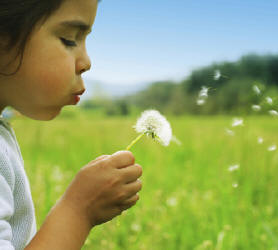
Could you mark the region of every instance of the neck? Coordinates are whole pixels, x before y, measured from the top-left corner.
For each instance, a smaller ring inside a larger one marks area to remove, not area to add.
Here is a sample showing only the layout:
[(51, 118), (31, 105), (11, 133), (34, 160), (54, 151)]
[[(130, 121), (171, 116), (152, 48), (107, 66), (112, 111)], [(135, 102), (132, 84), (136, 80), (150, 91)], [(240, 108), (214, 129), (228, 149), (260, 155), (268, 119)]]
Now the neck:
[(7, 106), (5, 100), (5, 93), (6, 91), (4, 87), (6, 86), (4, 81), (0, 76), (0, 116), (2, 112), (6, 107)]
[(0, 105), (0, 116), (5, 107)]

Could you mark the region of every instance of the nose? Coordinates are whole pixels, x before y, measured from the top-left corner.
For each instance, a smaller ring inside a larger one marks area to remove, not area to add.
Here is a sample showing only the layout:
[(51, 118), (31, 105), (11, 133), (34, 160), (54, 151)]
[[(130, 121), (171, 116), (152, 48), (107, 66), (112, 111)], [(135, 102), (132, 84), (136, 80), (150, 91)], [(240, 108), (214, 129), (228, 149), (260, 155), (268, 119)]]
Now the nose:
[(85, 50), (83, 54), (77, 61), (76, 66), (76, 73), (81, 75), (83, 73), (90, 70), (91, 68), (91, 62), (90, 58)]

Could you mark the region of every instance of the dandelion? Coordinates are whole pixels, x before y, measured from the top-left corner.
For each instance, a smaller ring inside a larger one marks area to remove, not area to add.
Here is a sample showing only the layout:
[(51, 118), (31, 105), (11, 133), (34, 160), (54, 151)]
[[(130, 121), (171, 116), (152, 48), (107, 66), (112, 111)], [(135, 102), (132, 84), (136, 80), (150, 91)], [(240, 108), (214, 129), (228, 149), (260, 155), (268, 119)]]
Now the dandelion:
[(262, 144), (263, 142), (263, 138), (262, 137), (258, 137), (257, 142), (259, 143), (257, 144)]
[(275, 151), (277, 148), (278, 147), (274, 144), (268, 147), (268, 151)]
[(271, 97), (267, 96), (266, 98), (266, 102), (270, 105), (274, 104), (273, 103), (273, 101)]
[(261, 110), (261, 106), (259, 105), (252, 105), (252, 109), (255, 111), (260, 111)]
[(262, 94), (261, 93), (261, 90), (259, 89), (257, 85), (253, 85), (253, 91), (258, 95)]
[(133, 141), (131, 143), (127, 148), (129, 151), (131, 147), (145, 135), (152, 138), (153, 139), (158, 141), (164, 146), (168, 146), (172, 138), (172, 131), (171, 127), (169, 123), (164, 116), (161, 115), (158, 111), (154, 110), (145, 110), (141, 115), (137, 121), (136, 125), (134, 127), (136, 131), (137, 132), (141, 134)]
[(232, 123), (232, 127), (243, 126), (243, 119), (241, 118), (234, 118)]
[(232, 172), (239, 169), (240, 165), (239, 167), (239, 164), (234, 164), (236, 165), (232, 165), (227, 169), (231, 172)]
[(278, 116), (278, 112), (275, 110), (271, 110), (270, 109), (269, 114), (273, 116)]

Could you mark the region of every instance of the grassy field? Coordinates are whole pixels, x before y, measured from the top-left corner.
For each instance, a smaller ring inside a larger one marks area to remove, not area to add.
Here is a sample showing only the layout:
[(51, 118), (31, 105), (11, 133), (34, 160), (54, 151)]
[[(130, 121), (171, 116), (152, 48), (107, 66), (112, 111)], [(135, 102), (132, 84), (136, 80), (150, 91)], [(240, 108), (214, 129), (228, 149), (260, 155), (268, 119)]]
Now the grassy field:
[[(177, 118), (167, 117), (171, 124), (175, 135), (183, 145), (172, 144), (168, 147), (164, 147), (145, 137), (131, 149), (137, 161), (143, 168), (142, 180), (143, 184), (139, 202), (132, 208), (115, 219), (92, 230), (83, 249), (143, 250), (216, 249), (240, 249), (244, 250), (267, 249), (278, 249), (278, 151), (268, 151), (267, 148), (274, 143), (278, 143), (277, 120), (272, 117), (245, 117), (244, 126), (233, 128), (235, 135), (231, 136), (226, 133), (225, 129), (231, 128), (232, 117), (185, 117)], [(80, 168), (101, 154), (110, 154), (123, 149), (137, 136), (132, 128), (137, 118), (97, 118), (84, 113), (77, 115), (63, 115), (50, 122), (41, 122), (20, 118), (13, 119), (12, 123), (22, 150), (27, 174), (29, 178), (36, 211), (37, 223), (39, 228), (50, 209), (65, 190)], [(234, 171), (228, 171), (229, 166), (239, 164), (240, 168)], [(257, 136), (262, 136), (265, 141), (261, 144), (257, 143)]]

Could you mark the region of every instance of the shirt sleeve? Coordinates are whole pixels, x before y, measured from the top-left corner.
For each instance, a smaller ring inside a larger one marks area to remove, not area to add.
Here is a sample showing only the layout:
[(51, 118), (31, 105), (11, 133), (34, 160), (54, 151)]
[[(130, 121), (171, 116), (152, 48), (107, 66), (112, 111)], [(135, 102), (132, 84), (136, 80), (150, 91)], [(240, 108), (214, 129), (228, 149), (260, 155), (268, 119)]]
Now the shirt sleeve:
[(11, 184), (12, 175), (10, 166), (9, 165), (8, 157), (7, 156), (3, 154), (3, 148), (0, 148), (0, 249), (3, 250), (13, 250), (15, 249), (13, 245), (12, 244), (12, 230), (11, 226), (9, 222), (10, 219), (14, 213), (14, 203), (13, 192)]

